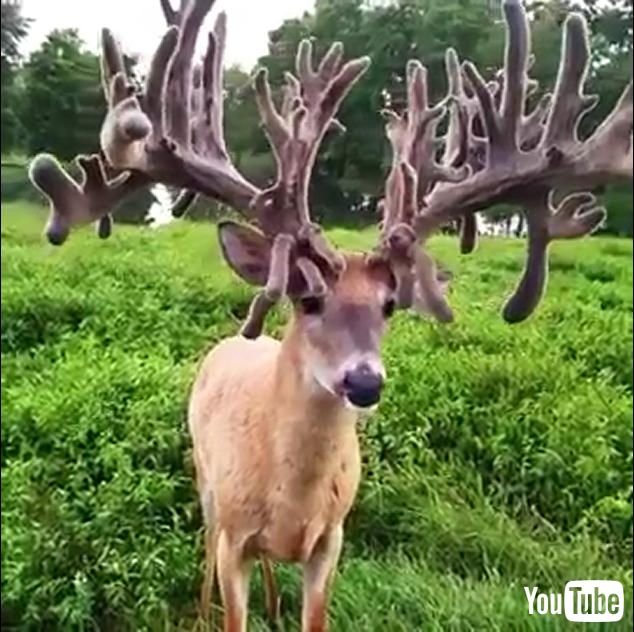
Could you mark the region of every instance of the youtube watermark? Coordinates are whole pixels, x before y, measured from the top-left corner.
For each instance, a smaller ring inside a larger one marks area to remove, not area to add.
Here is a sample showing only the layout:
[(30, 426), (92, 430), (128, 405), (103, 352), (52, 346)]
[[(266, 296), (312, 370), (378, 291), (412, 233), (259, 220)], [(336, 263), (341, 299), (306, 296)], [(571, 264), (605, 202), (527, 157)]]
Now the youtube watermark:
[(624, 612), (624, 590), (621, 582), (610, 580), (577, 580), (568, 582), (565, 586), (563, 593), (550, 593), (540, 592), (538, 587), (524, 587), (528, 605), (528, 615), (564, 615), (567, 620), (573, 622), (615, 622), (622, 619)]

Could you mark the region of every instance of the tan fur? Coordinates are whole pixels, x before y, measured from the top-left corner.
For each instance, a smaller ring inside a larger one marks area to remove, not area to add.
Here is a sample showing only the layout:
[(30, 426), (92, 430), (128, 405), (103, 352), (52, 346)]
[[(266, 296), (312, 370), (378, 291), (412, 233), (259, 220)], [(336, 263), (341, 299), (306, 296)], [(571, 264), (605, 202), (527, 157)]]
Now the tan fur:
[(192, 435), (201, 501), (213, 503), (211, 513), (215, 526), (226, 531), (252, 555), (265, 554), (277, 560), (306, 561), (325, 525), (336, 524), (343, 520), (353, 501), (359, 478), (359, 458), (354, 412), (344, 408), (331, 396), (316, 390), (308, 393), (297, 373), (301, 360), (295, 347), (296, 328), (292, 328), (283, 344), (264, 335), (253, 342), (236, 336), (225, 340), (212, 350), (203, 363), (193, 390), (190, 408), (190, 430)]
[[(340, 398), (322, 388), (307, 375), (309, 359), (303, 316), (297, 315), (291, 322), (282, 343), (264, 335), (253, 341), (237, 336), (222, 341), (205, 357), (194, 385), (189, 406), (189, 420), (199, 492), (208, 529), (208, 541), (217, 547), (219, 579), (225, 610), (225, 631), (246, 629), (246, 585), (249, 560), (259, 557), (303, 563), (305, 578), (303, 630), (325, 630), (326, 592), (341, 548), (342, 524), (354, 501), (360, 478), (360, 458), (356, 424), (357, 412), (346, 407)], [(367, 266), (361, 256), (349, 256), (346, 271), (332, 291), (334, 300), (357, 304), (376, 303), (381, 272)], [(213, 565), (214, 552), (208, 553), (208, 562)], [(269, 596), (268, 602), (273, 605), (277, 596)]]

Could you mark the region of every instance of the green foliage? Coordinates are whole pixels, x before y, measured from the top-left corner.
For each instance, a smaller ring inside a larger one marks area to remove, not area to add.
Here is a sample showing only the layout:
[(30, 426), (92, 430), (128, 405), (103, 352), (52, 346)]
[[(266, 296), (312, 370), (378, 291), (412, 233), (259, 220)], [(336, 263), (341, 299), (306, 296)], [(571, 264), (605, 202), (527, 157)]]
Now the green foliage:
[(0, 196), (3, 201), (20, 199), (35, 202), (41, 199), (41, 195), (33, 186), (28, 178), (27, 168), (23, 160), (8, 160), (2, 159), (2, 176), (0, 180), (1, 188), (1, 194)]
[[(537, 315), (523, 325), (507, 326), (498, 315), (500, 296), (509, 292), (521, 268), (522, 242), (490, 238), (470, 257), (460, 257), (454, 239), (437, 238), (432, 249), (457, 276), (451, 297), (459, 320), (452, 326), (440, 326), (400, 313), (394, 318), (384, 352), (389, 379), (381, 410), (363, 426), (364, 481), (347, 527), (346, 544), (332, 607), (333, 629), (396, 632), (418, 630), (571, 630), (562, 618), (528, 617), (523, 585), (560, 591), (568, 579), (620, 579), (631, 595), (632, 512), (631, 499), (632, 441), (632, 243), (604, 237), (554, 245), (549, 292)], [(187, 395), (198, 362), (213, 343), (236, 332), (252, 293), (220, 261), (213, 225), (181, 223), (157, 230), (118, 226), (111, 240), (101, 243), (89, 230), (77, 232), (63, 249), (50, 248), (41, 238), (42, 214), (36, 206), (2, 205), (2, 627), (24, 630), (192, 630), (202, 562), (201, 519), (193, 487), (190, 448), (185, 422)], [(279, 565), (285, 630), (297, 630), (300, 594), (298, 570)], [(336, 243), (359, 249), (373, 242), (373, 231), (353, 232), (338, 228), (329, 234)], [(252, 630), (265, 630), (260, 576), (256, 573), (252, 591)], [(631, 602), (624, 619), (614, 630), (631, 629)], [(271, 323), (272, 332), (281, 333), (282, 312)]]
[(21, 15), (21, 4), (14, 2), (7, 2), (3, 0), (0, 6), (1, 14), (0, 39), (1, 91), (1, 125), (0, 140), (2, 153), (6, 152), (17, 146), (22, 139), (21, 126), (16, 110), (16, 94), (15, 79), (17, 67), (19, 60), (19, 43), (27, 34), (30, 21)]
[(632, 186), (623, 185), (610, 187), (602, 197), (602, 202), (605, 206), (608, 212), (607, 220), (605, 225), (603, 231), (607, 233), (631, 238), (634, 234), (632, 225), (634, 213), (633, 204), (633, 193)]
[(53, 153), (63, 160), (71, 160), (76, 154), (96, 152), (99, 147), (99, 132), (106, 110), (99, 80), (99, 60), (97, 56), (84, 50), (84, 45), (75, 30), (52, 31), (39, 50), (33, 52), (24, 68), (23, 75), (22, 105), (19, 110), (21, 123), (28, 132), (26, 149), (30, 156), (43, 150)]
[(0, 7), (0, 51), (2, 63), (2, 80), (5, 81), (5, 72), (10, 68), (15, 66), (19, 59), (19, 43), (27, 34), (30, 20), (21, 15), (21, 3), (2, 0)]

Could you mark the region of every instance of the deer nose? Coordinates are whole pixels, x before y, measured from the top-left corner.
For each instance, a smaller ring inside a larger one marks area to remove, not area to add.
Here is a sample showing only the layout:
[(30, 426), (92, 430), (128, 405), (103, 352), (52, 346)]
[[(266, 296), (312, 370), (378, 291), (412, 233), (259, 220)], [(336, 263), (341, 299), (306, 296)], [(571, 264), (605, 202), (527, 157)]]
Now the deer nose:
[(383, 385), (383, 375), (374, 371), (367, 364), (362, 364), (354, 369), (346, 372), (343, 381), (343, 386), (346, 397), (353, 405), (360, 407), (367, 407), (371, 406), (379, 401), (381, 392)]

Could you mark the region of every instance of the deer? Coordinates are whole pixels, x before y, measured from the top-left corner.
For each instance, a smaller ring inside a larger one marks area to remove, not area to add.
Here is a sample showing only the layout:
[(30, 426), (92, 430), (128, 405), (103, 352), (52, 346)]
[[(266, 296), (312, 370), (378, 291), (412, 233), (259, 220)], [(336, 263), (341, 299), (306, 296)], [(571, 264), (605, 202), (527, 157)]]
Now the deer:
[[(262, 561), (268, 614), (279, 617), (279, 601), (272, 564), (281, 561), (303, 565), (302, 630), (316, 632), (328, 629), (328, 604), (342, 547), (345, 519), (354, 503), (361, 476), (358, 421), (378, 406), (387, 377), (380, 351), (391, 314), (404, 309), (448, 324), (454, 319), (447, 288), (451, 277), (428, 252), (429, 237), (449, 224), (458, 223), (460, 252), (470, 254), (476, 247), (476, 213), (500, 201), (521, 207), (527, 223), (527, 255), (524, 270), (501, 315), (510, 324), (526, 320), (536, 309), (546, 287), (549, 243), (590, 234), (606, 217), (591, 191), (615, 180), (632, 180), (632, 83), (627, 86), (610, 114), (585, 139), (579, 137), (579, 123), (598, 99), (583, 92), (590, 56), (586, 20), (574, 12), (565, 20), (559, 70), (553, 93), (528, 103), (538, 86), (528, 77), (532, 62), (529, 22), (520, 0), (503, 1), (507, 43), (501, 70), (488, 82), (470, 61), (461, 62), (454, 48), (446, 53), (447, 95), (433, 104), (429, 98), (426, 66), (414, 59), (406, 65), (406, 108), (382, 111), (393, 158), (385, 184), (377, 243), (371, 251), (347, 252), (334, 247), (310, 216), (309, 184), (319, 148), (328, 133), (346, 130), (336, 117), (342, 101), (370, 65), (367, 57), (343, 61), (343, 45), (334, 42), (315, 66), (312, 42), (303, 40), (298, 47), (295, 74), (288, 73), (277, 105), (265, 68), (257, 71), (253, 81), (256, 103), (276, 162), (276, 180), (261, 189), (235, 169), (223, 137), (222, 61), (226, 35), (225, 14), (218, 15), (201, 62), (194, 63), (195, 43), (214, 0), (182, 0), (177, 11), (161, 0), (168, 27), (157, 48), (142, 89), (130, 85), (117, 42), (108, 29), (102, 32), (102, 81), (108, 109), (100, 135), (101, 152), (76, 158), (83, 177), (78, 183), (48, 154), (37, 155), (29, 169), (33, 183), (51, 202), (46, 235), (51, 243), (61, 245), (75, 226), (95, 221), (100, 238), (112, 233), (112, 209), (130, 193), (158, 182), (180, 190), (173, 211), (179, 217), (198, 194), (217, 200), (240, 212), (249, 223), (221, 220), (217, 229), (223, 258), (239, 278), (258, 288), (239, 334), (218, 342), (202, 361), (191, 390), (187, 417), (204, 526), (205, 568), (200, 600), (201, 615), (207, 619), (216, 575), (223, 605), (225, 632), (241, 632), (247, 627), (249, 577), (254, 561)], [(282, 299), (290, 304), (291, 316), (281, 341), (263, 334), (267, 314)], [(443, 118), (449, 118), (445, 135), (439, 132)]]

